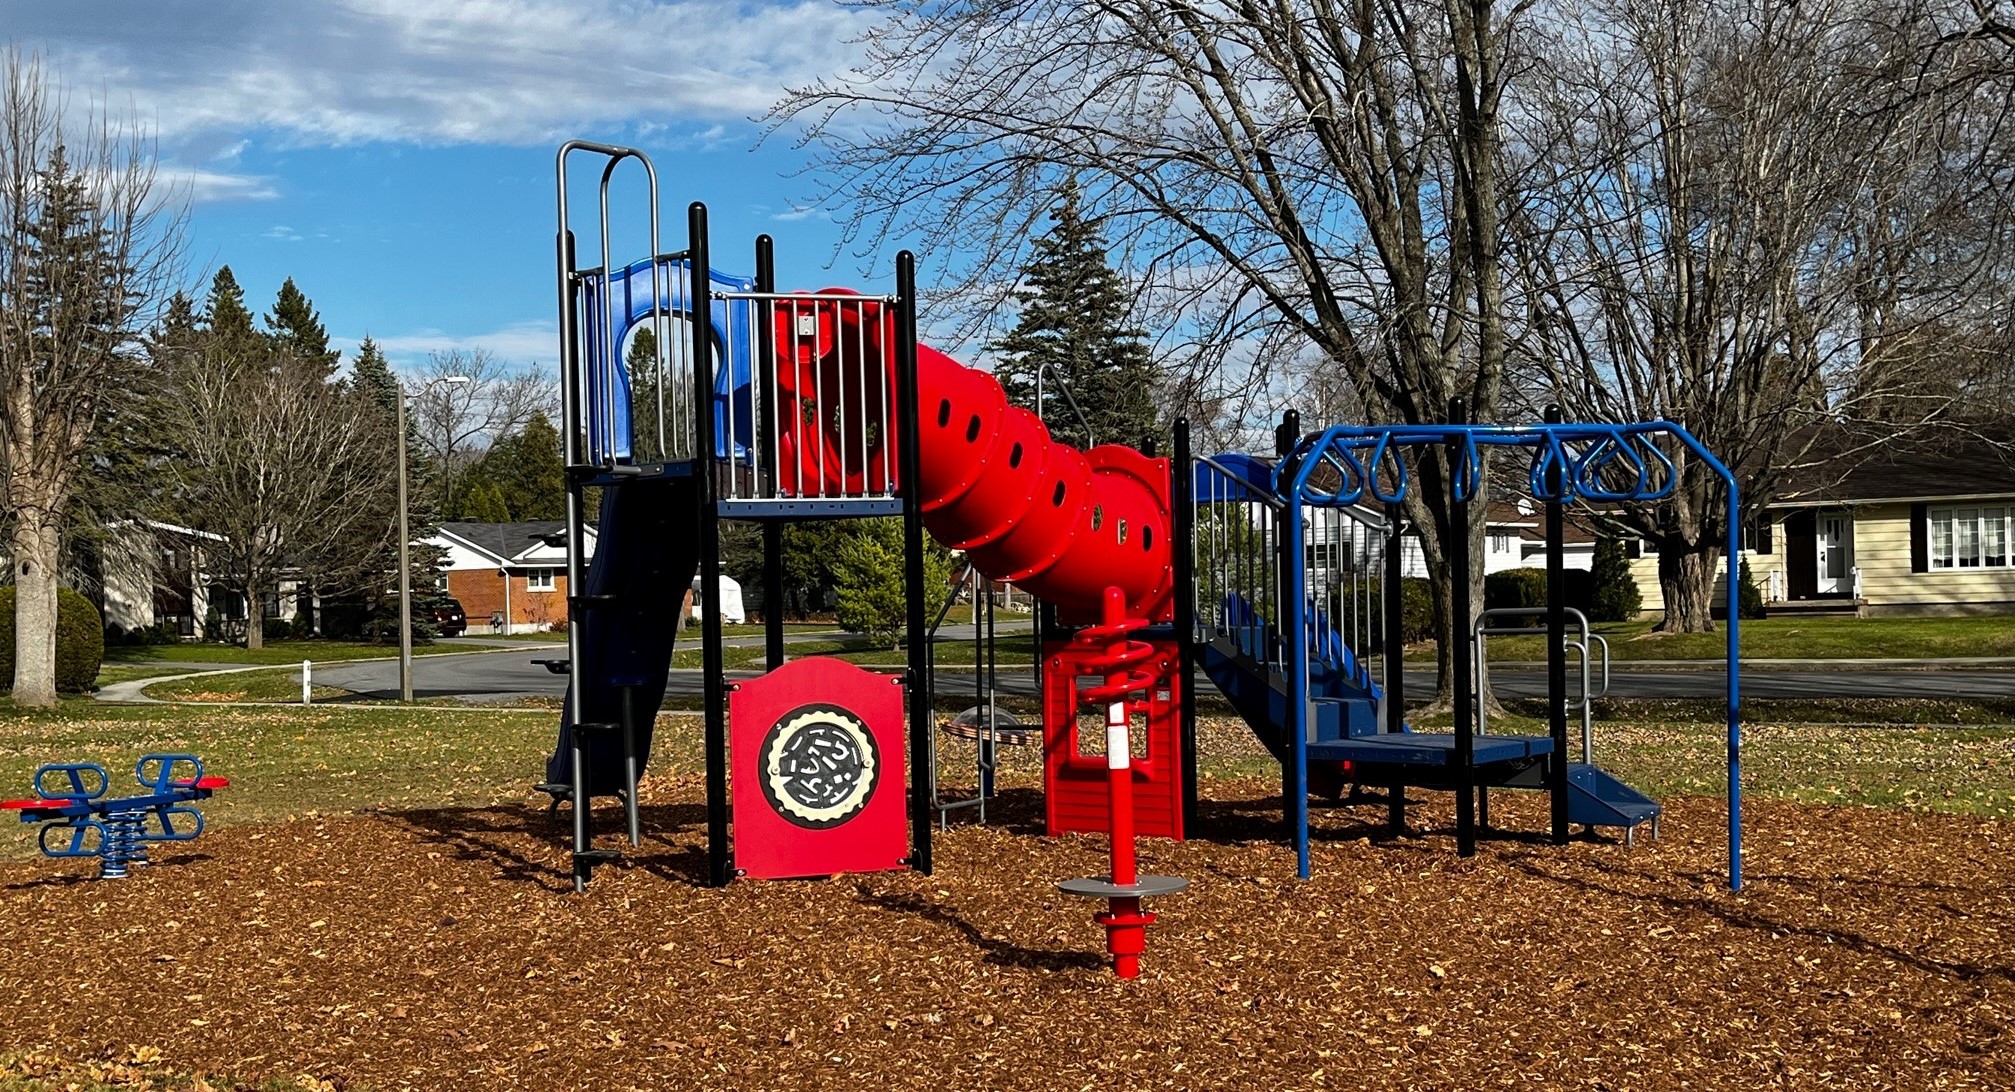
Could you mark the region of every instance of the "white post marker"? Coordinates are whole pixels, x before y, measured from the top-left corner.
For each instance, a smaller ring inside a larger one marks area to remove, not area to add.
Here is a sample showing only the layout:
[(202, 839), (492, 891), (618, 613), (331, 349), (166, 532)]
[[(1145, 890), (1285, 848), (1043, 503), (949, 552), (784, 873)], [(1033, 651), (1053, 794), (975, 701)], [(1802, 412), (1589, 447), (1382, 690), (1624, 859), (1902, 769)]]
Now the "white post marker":
[(1106, 732), (1106, 748), (1109, 770), (1130, 770), (1130, 725), (1124, 700), (1109, 704)]
[(306, 706), (311, 704), (312, 660), (303, 660), (302, 668), (301, 704)]

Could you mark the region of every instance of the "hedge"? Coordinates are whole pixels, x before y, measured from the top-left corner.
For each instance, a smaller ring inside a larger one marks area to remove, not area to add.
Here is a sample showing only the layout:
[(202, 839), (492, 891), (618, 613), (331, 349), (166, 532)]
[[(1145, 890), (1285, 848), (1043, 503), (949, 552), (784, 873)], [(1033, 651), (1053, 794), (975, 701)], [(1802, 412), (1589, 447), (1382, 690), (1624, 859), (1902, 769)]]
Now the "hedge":
[[(1485, 578), (1485, 609), (1536, 608), (1547, 606), (1547, 574), (1542, 568), (1512, 568), (1489, 574)], [(1587, 570), (1565, 569), (1564, 573), (1565, 605), (1592, 615), (1594, 595), (1593, 575)]]
[[(61, 693), (87, 693), (94, 683), (104, 656), (104, 633), (102, 620), (95, 606), (77, 591), (66, 588), (59, 590), (56, 671), (56, 686)], [(0, 625), (0, 678), (11, 688), (15, 667), (15, 619), (16, 589), (12, 584), (0, 588), (0, 611), (4, 611), (5, 623)]]

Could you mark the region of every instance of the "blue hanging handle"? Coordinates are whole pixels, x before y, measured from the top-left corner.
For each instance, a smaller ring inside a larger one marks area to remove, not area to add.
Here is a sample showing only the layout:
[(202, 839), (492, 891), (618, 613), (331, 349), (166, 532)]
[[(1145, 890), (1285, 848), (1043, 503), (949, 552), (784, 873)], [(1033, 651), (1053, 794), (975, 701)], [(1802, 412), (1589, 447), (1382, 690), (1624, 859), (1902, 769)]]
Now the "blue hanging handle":
[[(202, 834), (205, 828), (205, 818), (197, 808), (184, 805), (164, 805), (151, 810), (152, 817), (158, 821), (158, 829), (143, 823), (141, 832), (138, 836), (141, 840), (170, 842), (194, 840)], [(175, 820), (176, 816), (188, 816), (188, 822), (178, 829)]]
[(1631, 438), (1633, 445), (1650, 456), (1650, 462), (1657, 464), (1657, 483), (1642, 499), (1657, 500), (1670, 496), (1677, 484), (1678, 472), (1672, 460), (1652, 439), (1648, 434), (1632, 433)]
[[(1600, 501), (1621, 501), (1645, 497), (1648, 469), (1642, 457), (1634, 450), (1636, 445), (1625, 440), (1616, 432), (1604, 432), (1574, 466), (1575, 489), (1583, 496)], [(1627, 470), (1635, 469), (1635, 482), (1630, 488), (1621, 490), (1611, 489), (1601, 484), (1600, 476), (1620, 459), (1627, 460)]]
[[(81, 818), (60, 823), (45, 823), (39, 828), (38, 843), (41, 852), (46, 856), (54, 858), (100, 857), (109, 836), (107, 828), (95, 818)], [(56, 841), (51, 835), (67, 836), (67, 844), (51, 844)], [(97, 837), (94, 842), (89, 836), (95, 833)]]
[[(173, 753), (155, 753), (142, 756), (135, 765), (136, 780), (143, 787), (161, 793), (193, 789), (203, 777), (203, 765), (200, 759), (191, 754)], [(175, 776), (177, 771), (185, 768), (191, 772), (182, 777)]]
[[(1574, 493), (1572, 475), (1569, 470), (1570, 461), (1557, 433), (1549, 428), (1542, 433), (1544, 443), (1536, 449), (1528, 475), (1528, 488), (1533, 497), (1543, 501), (1570, 501)], [(1559, 490), (1549, 490), (1546, 482), (1548, 472), (1554, 469), (1560, 470)]]
[(1368, 476), (1365, 467), (1347, 445), (1321, 445), (1320, 460), (1336, 468), (1339, 476), (1339, 487), (1327, 495), (1316, 494), (1308, 497), (1311, 502), (1321, 504), (1351, 505), (1357, 503), (1364, 494)]
[[(1373, 448), (1370, 472), (1367, 476), (1369, 487), (1374, 497), (1382, 503), (1391, 504), (1398, 503), (1404, 499), (1409, 487), (1409, 479), (1405, 460), (1392, 450), (1390, 432), (1381, 432)], [(1381, 484), (1381, 473), (1389, 459), (1394, 471), (1394, 487), (1389, 493)]]
[(1461, 460), (1454, 468), (1453, 482), (1454, 500), (1465, 504), (1473, 497), (1481, 474), (1480, 451), (1473, 432), (1466, 429), (1461, 434)]
[[(95, 763), (68, 763), (64, 764), (47, 764), (38, 768), (34, 777), (36, 795), (41, 799), (79, 801), (97, 799), (105, 794), (109, 786), (109, 777), (103, 766)], [(59, 776), (61, 780), (53, 784), (50, 779)]]

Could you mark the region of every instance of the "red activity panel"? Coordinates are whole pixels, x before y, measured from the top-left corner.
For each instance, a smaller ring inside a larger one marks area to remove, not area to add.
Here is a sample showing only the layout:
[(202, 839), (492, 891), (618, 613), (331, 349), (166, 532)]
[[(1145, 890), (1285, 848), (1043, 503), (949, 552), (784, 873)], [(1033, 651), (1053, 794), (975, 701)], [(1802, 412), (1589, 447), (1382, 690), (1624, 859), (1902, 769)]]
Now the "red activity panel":
[(837, 659), (806, 657), (736, 686), (729, 702), (735, 864), (740, 873), (754, 878), (776, 879), (895, 869), (907, 866), (903, 694), (900, 677), (876, 673)]

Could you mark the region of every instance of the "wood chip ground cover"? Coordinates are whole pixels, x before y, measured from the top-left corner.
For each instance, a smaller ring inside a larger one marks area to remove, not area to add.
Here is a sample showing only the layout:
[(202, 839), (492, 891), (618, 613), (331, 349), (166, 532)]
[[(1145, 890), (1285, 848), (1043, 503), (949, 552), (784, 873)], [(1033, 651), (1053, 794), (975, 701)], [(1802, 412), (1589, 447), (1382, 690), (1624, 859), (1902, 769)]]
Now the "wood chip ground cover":
[[(83, 882), (84, 869), (46, 862), (0, 864), (0, 1056), (147, 1061), (151, 1072), (307, 1079), (325, 1088), (1002, 1088), (2002, 1088), (2015, 1086), (2015, 827), (1996, 818), (1760, 801), (1749, 809), (1748, 891), (1723, 889), (1725, 811), (1712, 797), (1673, 799), (1658, 843), (1545, 845), (1494, 839), (1463, 861), (1444, 832), (1391, 842), (1370, 839), (1380, 806), (1321, 808), (1314, 880), (1296, 882), (1266, 781), (1215, 779), (1205, 838), (1143, 844), (1143, 866), (1192, 878), (1196, 888), (1159, 905), (1143, 980), (1121, 985), (1103, 967), (1090, 906), (1055, 894), (1052, 882), (1101, 870), (1102, 839), (1035, 837), (1040, 804), (1028, 788), (1010, 790), (987, 828), (961, 825), (939, 839), (936, 875), (890, 874), (704, 889), (699, 785), (685, 774), (647, 783), (644, 847), (600, 872), (588, 897), (566, 895), (563, 837), (533, 798), (481, 808), (398, 810), (222, 828), (124, 883)], [(1536, 827), (1540, 800), (1493, 800), (1507, 827)], [(0, 1088), (39, 1086), (0, 1065)], [(1429, 803), (1420, 818), (1445, 824), (1445, 808)]]

